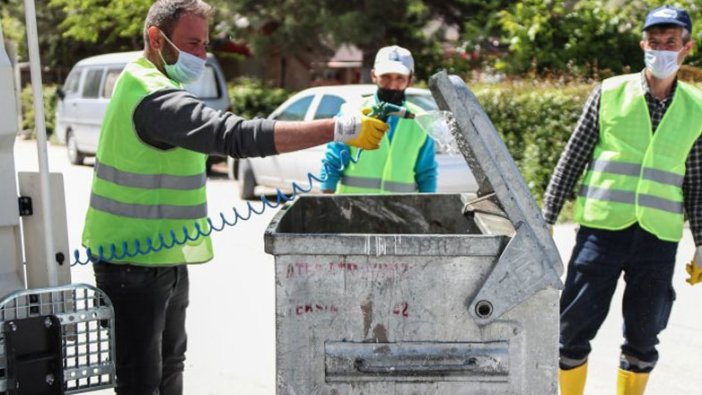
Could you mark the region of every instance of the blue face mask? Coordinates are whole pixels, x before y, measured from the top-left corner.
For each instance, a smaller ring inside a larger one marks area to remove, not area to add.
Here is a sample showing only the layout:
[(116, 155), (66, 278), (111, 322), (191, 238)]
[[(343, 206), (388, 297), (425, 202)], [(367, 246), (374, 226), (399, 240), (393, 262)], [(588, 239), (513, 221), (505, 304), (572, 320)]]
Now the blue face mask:
[(163, 32), (161, 32), (162, 36), (178, 51), (178, 57), (176, 63), (171, 65), (167, 64), (160, 51), (159, 54), (163, 62), (166, 73), (169, 78), (184, 84), (192, 82), (198, 79), (204, 71), (206, 61), (196, 56), (181, 50), (170, 41)]
[(678, 70), (680, 66), (677, 61), (680, 51), (675, 51), (653, 50), (647, 49), (645, 52), (645, 62), (646, 66), (654, 76), (659, 79), (664, 79), (674, 74)]

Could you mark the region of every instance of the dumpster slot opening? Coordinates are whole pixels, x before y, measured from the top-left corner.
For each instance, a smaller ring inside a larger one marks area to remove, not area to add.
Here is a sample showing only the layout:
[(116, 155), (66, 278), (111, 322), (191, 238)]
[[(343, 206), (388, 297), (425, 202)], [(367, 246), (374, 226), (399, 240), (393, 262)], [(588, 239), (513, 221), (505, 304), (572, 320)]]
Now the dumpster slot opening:
[(279, 224), (279, 233), (286, 233), (323, 234), (321, 233), (346, 234), (483, 234), (471, 215), (463, 215), (464, 200), (461, 194), (408, 194), (406, 195), (364, 195), (302, 196), (288, 211)]
[(509, 374), (509, 350), (507, 340), (493, 342), (472, 342), (450, 343), (428, 342), (372, 343), (325, 342), (326, 382), (379, 381), (476, 381), (507, 382)]

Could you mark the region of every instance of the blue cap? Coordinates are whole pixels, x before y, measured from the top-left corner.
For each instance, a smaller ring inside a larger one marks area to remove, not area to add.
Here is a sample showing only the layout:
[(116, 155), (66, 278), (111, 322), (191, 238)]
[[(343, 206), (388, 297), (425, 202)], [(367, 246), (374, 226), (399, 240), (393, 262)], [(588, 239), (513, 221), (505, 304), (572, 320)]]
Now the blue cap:
[(653, 26), (666, 24), (679, 26), (687, 29), (692, 34), (692, 23), (689, 15), (685, 10), (670, 6), (663, 6), (648, 12), (643, 29), (644, 31)]

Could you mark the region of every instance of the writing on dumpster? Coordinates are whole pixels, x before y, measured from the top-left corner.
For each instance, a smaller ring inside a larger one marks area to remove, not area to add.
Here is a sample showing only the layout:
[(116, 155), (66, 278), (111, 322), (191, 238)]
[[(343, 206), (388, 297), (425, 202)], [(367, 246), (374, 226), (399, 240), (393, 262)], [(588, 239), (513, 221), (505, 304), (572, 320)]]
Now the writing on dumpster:
[(307, 303), (303, 304), (298, 304), (295, 308), (295, 314), (299, 316), (312, 313), (338, 313), (338, 308), (333, 304), (311, 303)]
[[(327, 313), (332, 313), (334, 314), (339, 312), (339, 308), (335, 304), (323, 302), (321, 303), (300, 303), (295, 305), (294, 310), (295, 315), (299, 316), (312, 314)], [(401, 317), (409, 317), (409, 304), (406, 302), (402, 302), (394, 305), (392, 310), (392, 314)], [(367, 310), (364, 310), (364, 317), (367, 313)], [(361, 306), (363, 311), (365, 306)]]
[(376, 263), (360, 264), (347, 262), (311, 263), (301, 262), (288, 264), (286, 270), (286, 278), (304, 277), (311, 275), (333, 275), (338, 273), (355, 274), (382, 274), (390, 276), (406, 274), (411, 266), (407, 263)]
[(409, 315), (409, 306), (407, 302), (403, 302), (394, 306), (392, 313), (396, 315), (404, 317), (408, 317)]

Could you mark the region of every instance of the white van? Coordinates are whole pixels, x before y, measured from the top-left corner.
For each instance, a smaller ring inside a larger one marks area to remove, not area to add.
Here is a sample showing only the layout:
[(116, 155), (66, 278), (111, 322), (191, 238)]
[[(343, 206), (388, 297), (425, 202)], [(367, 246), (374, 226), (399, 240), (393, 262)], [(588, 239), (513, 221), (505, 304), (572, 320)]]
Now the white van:
[[(68, 76), (62, 89), (58, 91), (59, 101), (57, 105), (55, 133), (58, 141), (66, 145), (70, 162), (74, 164), (83, 164), (84, 157), (95, 155), (102, 121), (117, 78), (127, 64), (142, 55), (144, 51), (135, 51), (100, 55), (84, 59), (75, 64)], [(205, 71), (200, 79), (184, 87), (211, 107), (220, 110), (227, 111), (231, 109), (231, 105), (224, 76), (219, 64), (213, 54), (208, 54)]]

